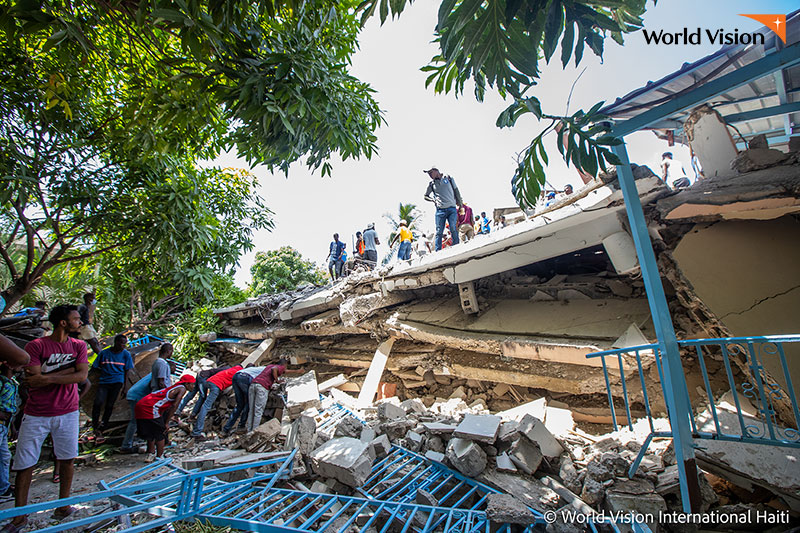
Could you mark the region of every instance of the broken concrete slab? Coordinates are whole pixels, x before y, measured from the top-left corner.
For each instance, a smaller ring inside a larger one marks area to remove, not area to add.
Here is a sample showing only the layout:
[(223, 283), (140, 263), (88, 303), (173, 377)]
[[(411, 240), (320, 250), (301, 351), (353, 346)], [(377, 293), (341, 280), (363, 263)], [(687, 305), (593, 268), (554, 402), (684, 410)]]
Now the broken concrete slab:
[(294, 418), (307, 409), (311, 407), (319, 408), (321, 406), (315, 371), (312, 370), (301, 376), (294, 378), (290, 378), (286, 380), (286, 404), (288, 413), (290, 418)]
[(521, 420), (519, 426), (519, 432), (531, 441), (536, 443), (544, 456), (550, 458), (557, 458), (564, 450), (561, 445), (550, 432), (542, 421), (534, 416), (527, 414)]
[(506, 453), (502, 453), (495, 456), (496, 465), (496, 469), (501, 472), (517, 473), (518, 471), (513, 462), (510, 458)]
[(342, 374), (338, 374), (338, 375), (323, 382), (319, 384), (318, 388), (320, 393), (324, 393), (335, 387), (340, 387), (345, 384), (348, 383), (348, 379)]
[(545, 417), (544, 422), (546, 429), (555, 436), (562, 436), (570, 434), (575, 428), (575, 422), (571, 411), (567, 408), (563, 408), (547, 405), (545, 411)]
[(212, 468), (216, 465), (225, 460), (240, 456), (247, 452), (243, 450), (219, 450), (207, 453), (198, 457), (189, 458), (182, 461), (182, 468), (189, 470), (196, 469), (207, 470)]
[(412, 451), (417, 452), (421, 450), (424, 440), (423, 436), (418, 433), (414, 431), (407, 431), (404, 441), (405, 443), (405, 447)]
[(507, 410), (496, 414), (504, 421), (521, 421), (525, 415), (531, 415), (541, 420), (545, 419), (546, 398), (540, 398)]
[(487, 498), (486, 514), (490, 521), (499, 524), (520, 524), (525, 525), (534, 524), (537, 518), (527, 506), (515, 497), (509, 494), (490, 494)]
[(475, 477), (481, 474), (485, 469), (487, 465), (487, 454), (475, 443), (465, 439), (457, 438), (453, 438), (449, 441), (446, 453), (447, 458), (456, 470), (469, 477)]
[(377, 415), (380, 420), (392, 420), (401, 419), (406, 416), (406, 411), (400, 407), (389, 402), (383, 402), (377, 405)]
[(506, 421), (501, 424), (498, 434), (497, 440), (504, 442), (509, 442), (519, 437), (519, 423), (515, 421)]
[(425, 454), (425, 457), (430, 460), (436, 462), (443, 463), (445, 459), (445, 455), (442, 453), (431, 450), (427, 450)]
[(493, 415), (482, 415), (466, 414), (463, 420), (456, 428), (453, 434), (456, 437), (491, 444), (495, 442), (500, 428), (501, 418)]
[(521, 437), (513, 443), (508, 452), (510, 458), (518, 468), (527, 474), (533, 474), (539, 467), (543, 459), (543, 456), (537, 444), (529, 440), (525, 437)]
[(372, 460), (370, 458), (369, 445), (351, 437), (341, 437), (332, 439), (313, 451), (310, 455), (312, 467), (315, 473), (321, 476), (333, 478), (350, 487), (355, 488), (364, 484), (371, 473)]
[(394, 337), (381, 342), (377, 349), (370, 364), (367, 375), (359, 393), (357, 402), (359, 406), (364, 407), (372, 404), (380, 384), (380, 380), (393, 345), (395, 341)]
[(336, 426), (334, 437), (348, 437), (360, 439), (363, 427), (363, 425), (359, 420), (352, 416), (348, 415), (343, 418)]
[(302, 415), (293, 422), (288, 431), (284, 449), (286, 450), (297, 449), (302, 455), (308, 455), (315, 447), (317, 438), (316, 431), (316, 423), (314, 419), (308, 416)]
[(490, 470), (486, 470), (479, 480), (507, 494), (512, 494), (518, 498), (527, 506), (537, 511), (542, 512), (558, 508), (560, 499), (557, 493), (543, 484), (539, 480)]
[(455, 431), (457, 426), (452, 424), (448, 424), (433, 422), (426, 422), (422, 424), (426, 431), (432, 434), (437, 435), (447, 435), (451, 434)]

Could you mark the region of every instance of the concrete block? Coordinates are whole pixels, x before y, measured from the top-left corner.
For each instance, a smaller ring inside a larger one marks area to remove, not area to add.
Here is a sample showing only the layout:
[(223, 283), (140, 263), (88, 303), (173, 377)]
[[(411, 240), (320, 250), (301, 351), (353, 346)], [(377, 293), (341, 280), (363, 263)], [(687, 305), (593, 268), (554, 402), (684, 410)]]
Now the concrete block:
[(431, 450), (429, 450), (425, 453), (425, 457), (430, 460), (436, 462), (443, 463), (445, 459), (445, 455), (442, 453)]
[(360, 439), (360, 437), (363, 426), (359, 420), (352, 416), (346, 415), (337, 425), (334, 433), (334, 437), (348, 437)]
[(488, 494), (486, 513), (491, 522), (502, 524), (520, 524), (525, 525), (534, 524), (537, 519), (533, 512), (523, 503), (510, 494)]
[(544, 422), (546, 429), (554, 435), (560, 436), (569, 434), (575, 427), (575, 422), (572, 413), (569, 409), (555, 407), (548, 405), (546, 409)]
[(423, 436), (418, 433), (414, 431), (409, 431), (406, 433), (405, 440), (406, 448), (412, 451), (417, 452), (422, 448), (423, 440)]
[(520, 422), (519, 431), (532, 442), (536, 443), (544, 456), (551, 458), (557, 458), (564, 451), (561, 445), (549, 431), (541, 420), (531, 415), (525, 415)]
[(284, 448), (286, 451), (297, 448), (300, 453), (307, 455), (314, 449), (317, 440), (316, 429), (316, 423), (313, 418), (306, 416), (301, 416), (293, 422), (289, 429)]
[(487, 465), (487, 457), (485, 452), (475, 443), (466, 439), (456, 438), (452, 438), (448, 444), (446, 456), (452, 465), (461, 473), (469, 477), (475, 477), (481, 474), (485, 469)]
[(310, 456), (312, 467), (315, 473), (321, 476), (333, 478), (350, 487), (355, 488), (364, 484), (371, 472), (372, 461), (368, 450), (369, 445), (351, 437), (342, 437), (330, 440), (312, 452)]
[(240, 456), (246, 454), (245, 450), (218, 450), (196, 457), (189, 458), (182, 461), (182, 468), (189, 470), (196, 469), (207, 470), (212, 468), (216, 465), (225, 460)]
[(507, 421), (502, 423), (499, 429), (497, 440), (504, 442), (509, 442), (514, 440), (519, 437), (519, 423), (515, 421)]
[(453, 434), (456, 437), (490, 444), (494, 443), (498, 433), (501, 421), (500, 417), (492, 415), (480, 415), (466, 414), (462, 422), (458, 425)]
[(368, 443), (372, 442), (377, 436), (376, 431), (372, 428), (365, 425), (361, 425), (361, 431), (359, 436), (359, 440), (363, 442)]
[(319, 392), (315, 372), (311, 371), (296, 378), (290, 378), (286, 380), (287, 409), (290, 417), (292, 418), (300, 414), (306, 409), (310, 407), (320, 408)]
[(459, 386), (453, 392), (450, 396), (449, 398), (452, 399), (461, 399), (461, 400), (465, 399), (467, 395), (463, 387)]
[(436, 435), (445, 435), (452, 434), (455, 430), (457, 426), (450, 424), (439, 423), (433, 422), (427, 422), (422, 424), (427, 432)]
[(281, 423), (277, 419), (273, 418), (255, 428), (252, 433), (257, 434), (259, 438), (269, 441), (273, 441), (281, 432)]
[(400, 407), (408, 413), (424, 414), (428, 412), (425, 406), (422, 401), (418, 398), (412, 398), (404, 401), (400, 403)]
[(557, 493), (536, 479), (489, 470), (487, 470), (479, 479), (483, 482), (488, 484), (507, 494), (511, 494), (518, 498), (526, 505), (534, 510), (542, 512), (560, 507), (560, 499)]
[(318, 385), (318, 389), (320, 393), (324, 393), (335, 387), (340, 387), (348, 382), (348, 379), (342, 374), (340, 374), (323, 382)]
[(513, 462), (510, 458), (506, 453), (501, 453), (495, 457), (496, 465), (496, 470), (503, 472), (517, 473), (518, 471)]
[(387, 402), (383, 402), (378, 405), (377, 412), (378, 418), (382, 420), (394, 420), (404, 418), (406, 415), (406, 411), (400, 407), (391, 403)]
[(537, 471), (542, 461), (543, 456), (537, 444), (522, 436), (512, 444), (508, 452), (510, 458), (518, 468), (529, 475)]
[(531, 415), (541, 420), (545, 418), (546, 398), (539, 398), (539, 399), (523, 404), (508, 410), (497, 413), (504, 421), (521, 421), (525, 415)]
[(382, 435), (372, 440), (369, 444), (370, 448), (372, 448), (374, 453), (372, 454), (378, 459), (383, 459), (390, 453), (391, 449), (391, 443), (386, 435)]

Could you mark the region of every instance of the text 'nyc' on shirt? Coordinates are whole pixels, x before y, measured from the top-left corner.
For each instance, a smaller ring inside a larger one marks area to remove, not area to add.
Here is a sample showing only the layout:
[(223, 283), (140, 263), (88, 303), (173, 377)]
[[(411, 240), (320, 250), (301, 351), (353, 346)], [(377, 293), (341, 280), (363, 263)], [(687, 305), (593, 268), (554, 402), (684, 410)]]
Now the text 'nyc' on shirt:
[[(42, 376), (61, 370), (75, 368), (78, 363), (88, 364), (86, 342), (68, 337), (65, 343), (58, 343), (46, 336), (32, 341), (27, 344), (25, 349), (30, 356), (30, 362), (27, 366), (40, 366)], [(24, 410), (25, 414), (42, 417), (49, 417), (60, 416), (78, 410), (78, 384), (69, 384), (67, 385), (50, 385), (42, 387), (28, 389), (28, 397)]]

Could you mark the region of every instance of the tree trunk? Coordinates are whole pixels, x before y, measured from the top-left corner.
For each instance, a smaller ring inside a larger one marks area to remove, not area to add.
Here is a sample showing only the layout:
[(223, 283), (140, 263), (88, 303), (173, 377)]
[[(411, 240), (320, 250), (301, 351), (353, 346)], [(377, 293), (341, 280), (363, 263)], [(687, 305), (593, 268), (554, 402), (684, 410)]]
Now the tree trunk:
[(17, 279), (14, 283), (5, 289), (0, 291), (0, 295), (6, 300), (6, 308), (0, 313), (0, 317), (6, 314), (12, 306), (18, 302), (36, 285), (37, 281), (21, 279)]

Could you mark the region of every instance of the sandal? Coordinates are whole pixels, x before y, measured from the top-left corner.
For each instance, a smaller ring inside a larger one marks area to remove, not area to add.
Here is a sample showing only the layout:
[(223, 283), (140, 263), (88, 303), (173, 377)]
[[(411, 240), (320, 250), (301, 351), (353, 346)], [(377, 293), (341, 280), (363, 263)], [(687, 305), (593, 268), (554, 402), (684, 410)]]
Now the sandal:
[(76, 507), (68, 506), (65, 508), (56, 508), (51, 517), (52, 518), (58, 520), (62, 520), (72, 515), (76, 511)]
[(55, 483), (60, 483), (60, 476), (58, 473), (54, 473), (52, 477), (52, 482)]
[(95, 439), (95, 443), (98, 445), (100, 445), (106, 442), (106, 440), (105, 436), (101, 435), (97, 435)]
[(14, 524), (12, 520), (7, 523), (0, 529), (0, 533), (19, 533), (28, 525), (28, 521), (26, 518), (22, 523), (18, 524)]

